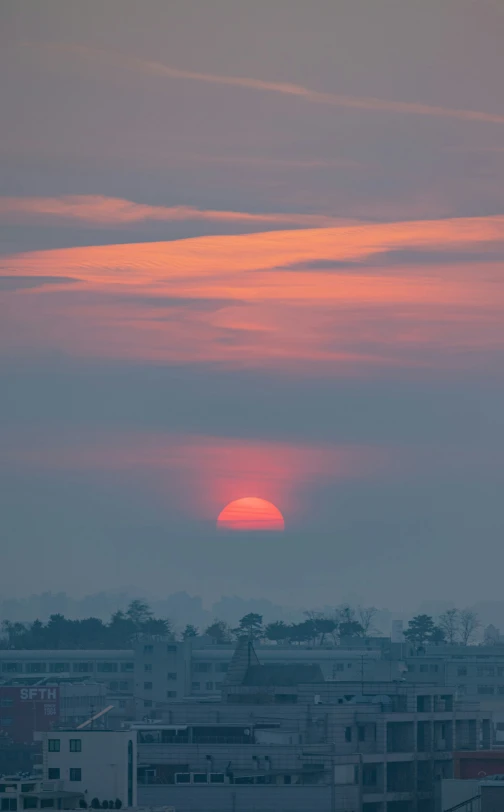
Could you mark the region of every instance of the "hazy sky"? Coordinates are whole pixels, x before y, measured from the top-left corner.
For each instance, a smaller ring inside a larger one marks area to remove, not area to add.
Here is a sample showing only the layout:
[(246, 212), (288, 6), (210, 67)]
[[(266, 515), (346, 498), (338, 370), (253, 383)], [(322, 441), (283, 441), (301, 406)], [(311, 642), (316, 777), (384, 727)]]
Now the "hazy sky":
[[(429, 599), (447, 598), (463, 605), (502, 596), (504, 469), (504, 6), (500, 0), (120, 0), (4, 0), (0, 8), (0, 109), (2, 113), (0, 215), (0, 504), (2, 555), (0, 590), (4, 596), (54, 589), (79, 594), (131, 584), (157, 595), (184, 589), (210, 602), (222, 594), (265, 597), (291, 605), (337, 604), (351, 592), (376, 605), (404, 609)], [(285, 534), (233, 534), (215, 530), (216, 517), (229, 500), (252, 495), (274, 502), (285, 516)]]

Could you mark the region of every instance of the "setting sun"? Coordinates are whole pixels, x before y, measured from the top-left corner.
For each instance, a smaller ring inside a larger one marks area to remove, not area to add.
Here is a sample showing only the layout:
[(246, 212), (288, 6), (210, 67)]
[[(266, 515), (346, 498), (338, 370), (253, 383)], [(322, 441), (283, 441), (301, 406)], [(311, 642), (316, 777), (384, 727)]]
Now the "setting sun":
[(253, 497), (247, 497), (232, 501), (222, 510), (217, 519), (217, 528), (221, 529), (245, 531), (254, 530), (281, 531), (285, 529), (284, 518), (276, 506), (264, 499)]

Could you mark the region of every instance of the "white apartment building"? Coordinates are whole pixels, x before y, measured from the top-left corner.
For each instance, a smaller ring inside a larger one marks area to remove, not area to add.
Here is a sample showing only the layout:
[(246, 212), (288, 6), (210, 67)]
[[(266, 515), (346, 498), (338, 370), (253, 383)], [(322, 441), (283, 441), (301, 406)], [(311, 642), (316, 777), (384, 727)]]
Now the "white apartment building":
[(136, 734), (129, 731), (89, 730), (59, 730), (48, 733), (36, 733), (35, 738), (42, 742), (43, 781), (62, 781), (65, 789), (81, 793), (89, 807), (93, 799), (112, 801), (120, 800), (123, 807), (137, 806), (137, 755)]

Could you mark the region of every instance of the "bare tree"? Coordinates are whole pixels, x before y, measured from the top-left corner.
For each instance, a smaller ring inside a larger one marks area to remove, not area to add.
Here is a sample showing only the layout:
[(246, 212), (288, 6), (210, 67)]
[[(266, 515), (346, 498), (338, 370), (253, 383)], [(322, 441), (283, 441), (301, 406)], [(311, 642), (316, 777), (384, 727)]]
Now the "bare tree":
[(461, 625), (460, 612), (455, 608), (446, 611), (439, 616), (438, 626), (441, 628), (444, 633), (445, 639), (448, 644), (455, 644), (461, 631)]
[(367, 637), (373, 632), (377, 630), (373, 622), (378, 610), (374, 607), (363, 607), (359, 606), (357, 609), (357, 619), (364, 631), (364, 636)]
[(463, 645), (468, 645), (471, 641), (476, 631), (480, 626), (481, 624), (477, 613), (470, 609), (465, 609), (460, 612), (460, 639)]

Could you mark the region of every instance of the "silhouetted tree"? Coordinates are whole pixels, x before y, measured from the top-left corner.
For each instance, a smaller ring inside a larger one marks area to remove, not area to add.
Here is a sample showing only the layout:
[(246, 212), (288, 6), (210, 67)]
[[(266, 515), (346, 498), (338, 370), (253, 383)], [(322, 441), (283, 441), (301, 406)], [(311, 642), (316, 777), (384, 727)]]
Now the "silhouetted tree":
[(465, 609), (460, 612), (460, 639), (463, 645), (467, 646), (472, 640), (475, 633), (481, 624), (477, 613), (470, 609)]
[(290, 640), (290, 628), (284, 621), (275, 621), (268, 624), (265, 628), (265, 635), (266, 639), (279, 643), (280, 642)]
[(211, 638), (215, 644), (219, 644), (231, 642), (232, 634), (228, 624), (221, 620), (217, 619), (205, 629), (205, 634)]
[(359, 606), (357, 609), (357, 619), (363, 630), (363, 636), (368, 637), (372, 632), (376, 631), (373, 622), (378, 610), (374, 607), (363, 607)]
[(438, 625), (443, 632), (447, 643), (450, 644), (456, 644), (460, 630), (460, 613), (455, 607), (446, 611), (439, 616)]
[(233, 630), (237, 637), (246, 637), (249, 639), (259, 639), (264, 635), (263, 622), (263, 616), (257, 613), (251, 612), (242, 617), (239, 622), (239, 626)]
[(439, 643), (445, 639), (443, 630), (438, 626), (436, 626), (431, 616), (424, 614), (413, 617), (408, 623), (408, 627), (404, 634), (405, 639), (419, 647), (428, 642)]
[(153, 614), (152, 611), (146, 602), (139, 599), (134, 599), (129, 605), (125, 613), (127, 618), (131, 620), (137, 630), (140, 630), (143, 625), (153, 618)]
[(182, 639), (185, 640), (197, 637), (199, 635), (199, 631), (197, 627), (191, 624), (187, 624), (185, 628), (182, 633)]

